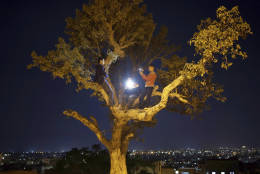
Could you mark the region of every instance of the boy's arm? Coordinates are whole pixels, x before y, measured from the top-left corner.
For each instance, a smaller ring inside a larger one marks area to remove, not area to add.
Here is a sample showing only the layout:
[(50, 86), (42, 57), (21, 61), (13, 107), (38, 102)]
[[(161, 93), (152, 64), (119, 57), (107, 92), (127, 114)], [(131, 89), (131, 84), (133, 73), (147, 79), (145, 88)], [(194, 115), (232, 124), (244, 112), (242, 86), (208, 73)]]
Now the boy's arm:
[(146, 81), (148, 76), (147, 76), (142, 72), (140, 72), (141, 77)]

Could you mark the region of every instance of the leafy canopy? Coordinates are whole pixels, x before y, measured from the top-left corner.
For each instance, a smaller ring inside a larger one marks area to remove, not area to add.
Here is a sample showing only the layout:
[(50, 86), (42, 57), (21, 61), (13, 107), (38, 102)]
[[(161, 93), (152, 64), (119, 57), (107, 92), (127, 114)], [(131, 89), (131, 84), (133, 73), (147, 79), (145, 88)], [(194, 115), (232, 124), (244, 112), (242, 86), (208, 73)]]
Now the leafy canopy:
[[(70, 17), (66, 19), (66, 27), (65, 32), (69, 38), (66, 42), (64, 38), (59, 38), (55, 50), (50, 50), (46, 56), (37, 55), (35, 51), (32, 54), (33, 62), (27, 68), (38, 67), (43, 71), (49, 72), (55, 77), (65, 79), (67, 83), (75, 82), (78, 86), (77, 90), (88, 89), (93, 90), (95, 95), (102, 101), (109, 106), (119, 106), (126, 105), (126, 109), (131, 106), (120, 98), (124, 92), (124, 87), (116, 81), (123, 78), (119, 76), (126, 70), (122, 64), (123, 59), (128, 61), (132, 68), (129, 73), (136, 74), (138, 66), (146, 66), (150, 64), (155, 60), (160, 60), (162, 65), (158, 70), (158, 80), (159, 86), (154, 89), (153, 96), (160, 97), (163, 93), (159, 91), (170, 85), (174, 85), (174, 81), (179, 78), (181, 79), (174, 88), (167, 92), (167, 110), (189, 115), (196, 115), (202, 112), (207, 106), (208, 99), (212, 97), (220, 101), (224, 102), (226, 98), (222, 94), (224, 90), (222, 86), (213, 82), (213, 64), (221, 62), (221, 68), (228, 69), (232, 64), (233, 59), (240, 56), (244, 59), (248, 56), (242, 49), (238, 41), (240, 37), (244, 38), (248, 35), (252, 33), (250, 26), (242, 18), (239, 13), (237, 6), (228, 11), (223, 5), (217, 9), (215, 21), (209, 18), (201, 21), (197, 28), (198, 30), (193, 36), (188, 43), (195, 48), (196, 53), (200, 58), (198, 62), (187, 62), (188, 59), (177, 56), (176, 52), (179, 48), (167, 40), (168, 31), (166, 27), (161, 27), (157, 32), (155, 23), (153, 20), (152, 15), (147, 12), (142, 0), (91, 0), (88, 4), (84, 4), (81, 10), (77, 9), (75, 17)], [(95, 72), (94, 66), (99, 56), (106, 58), (105, 67), (110, 76), (108, 80), (112, 93), (108, 93), (104, 88), (92, 80)], [(115, 102), (109, 102), (112, 97)]]

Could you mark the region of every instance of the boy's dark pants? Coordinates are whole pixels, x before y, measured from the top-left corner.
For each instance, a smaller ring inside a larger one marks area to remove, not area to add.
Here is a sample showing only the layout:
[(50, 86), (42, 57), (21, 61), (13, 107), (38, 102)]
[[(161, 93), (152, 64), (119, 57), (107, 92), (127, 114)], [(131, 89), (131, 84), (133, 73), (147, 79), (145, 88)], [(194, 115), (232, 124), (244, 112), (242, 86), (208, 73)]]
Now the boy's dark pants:
[[(153, 87), (145, 87), (145, 88), (142, 93), (139, 100), (140, 106), (143, 107), (148, 106), (150, 104), (151, 96), (153, 91)], [(144, 101), (145, 96), (147, 97), (146, 100), (145, 104)]]

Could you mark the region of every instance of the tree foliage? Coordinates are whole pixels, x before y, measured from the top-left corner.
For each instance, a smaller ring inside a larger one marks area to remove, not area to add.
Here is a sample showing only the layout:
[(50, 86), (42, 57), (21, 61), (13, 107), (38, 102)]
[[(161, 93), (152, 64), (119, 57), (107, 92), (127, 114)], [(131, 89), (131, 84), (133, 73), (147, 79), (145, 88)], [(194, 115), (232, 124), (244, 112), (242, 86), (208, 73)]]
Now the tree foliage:
[(195, 47), (196, 53), (202, 56), (204, 62), (212, 63), (216, 63), (221, 60), (221, 67), (227, 69), (233, 64), (230, 58), (234, 59), (240, 55), (243, 59), (247, 58), (247, 53), (241, 49), (241, 45), (237, 42), (241, 36), (244, 40), (248, 34), (252, 34), (252, 32), (249, 24), (243, 20), (238, 9), (238, 6), (233, 7), (231, 10), (227, 10), (227, 7), (222, 6), (217, 9), (216, 16), (217, 14), (217, 19), (213, 20), (210, 18), (201, 21), (201, 24), (197, 26), (198, 31), (193, 36), (189, 43)]
[(100, 145), (97, 144), (92, 146), (92, 150), (85, 148), (80, 149), (74, 148), (70, 151), (66, 153), (65, 157), (64, 157), (56, 162), (56, 164), (54, 168), (46, 172), (48, 174), (56, 173), (63, 174), (79, 174), (83, 173), (94, 174), (104, 174), (109, 172), (109, 155), (107, 151), (102, 149), (101, 149)]
[[(223, 102), (227, 99), (223, 95), (224, 90), (222, 86), (218, 84), (213, 82), (213, 72), (211, 71), (206, 74), (203, 77), (199, 76), (195, 78), (186, 79), (183, 84), (175, 88), (174, 92), (186, 97), (184, 98), (189, 102), (185, 103), (177, 98), (170, 98), (167, 105), (166, 109), (171, 111), (186, 115), (189, 115), (193, 117), (196, 116), (209, 107), (207, 102), (209, 98), (213, 98)], [(175, 55), (169, 59), (162, 59), (162, 69), (158, 70), (160, 84), (164, 87), (179, 76), (179, 73), (185, 65), (187, 58), (181, 58)]]

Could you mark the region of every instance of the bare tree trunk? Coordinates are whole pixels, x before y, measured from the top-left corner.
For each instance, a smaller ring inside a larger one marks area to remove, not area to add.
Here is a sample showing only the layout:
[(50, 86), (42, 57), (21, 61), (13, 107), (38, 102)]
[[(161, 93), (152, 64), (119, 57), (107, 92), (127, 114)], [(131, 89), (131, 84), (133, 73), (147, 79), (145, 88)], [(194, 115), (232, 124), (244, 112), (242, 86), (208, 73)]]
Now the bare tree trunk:
[(110, 170), (110, 174), (127, 174), (126, 158), (126, 154), (122, 152), (121, 151), (120, 147), (111, 151), (110, 152), (110, 164), (111, 162)]
[(127, 174), (126, 157), (128, 147), (129, 139), (124, 137), (123, 132), (124, 126), (126, 126), (126, 121), (122, 120), (115, 120), (114, 123), (112, 134), (111, 143), (111, 147), (109, 148), (110, 160), (110, 174)]

